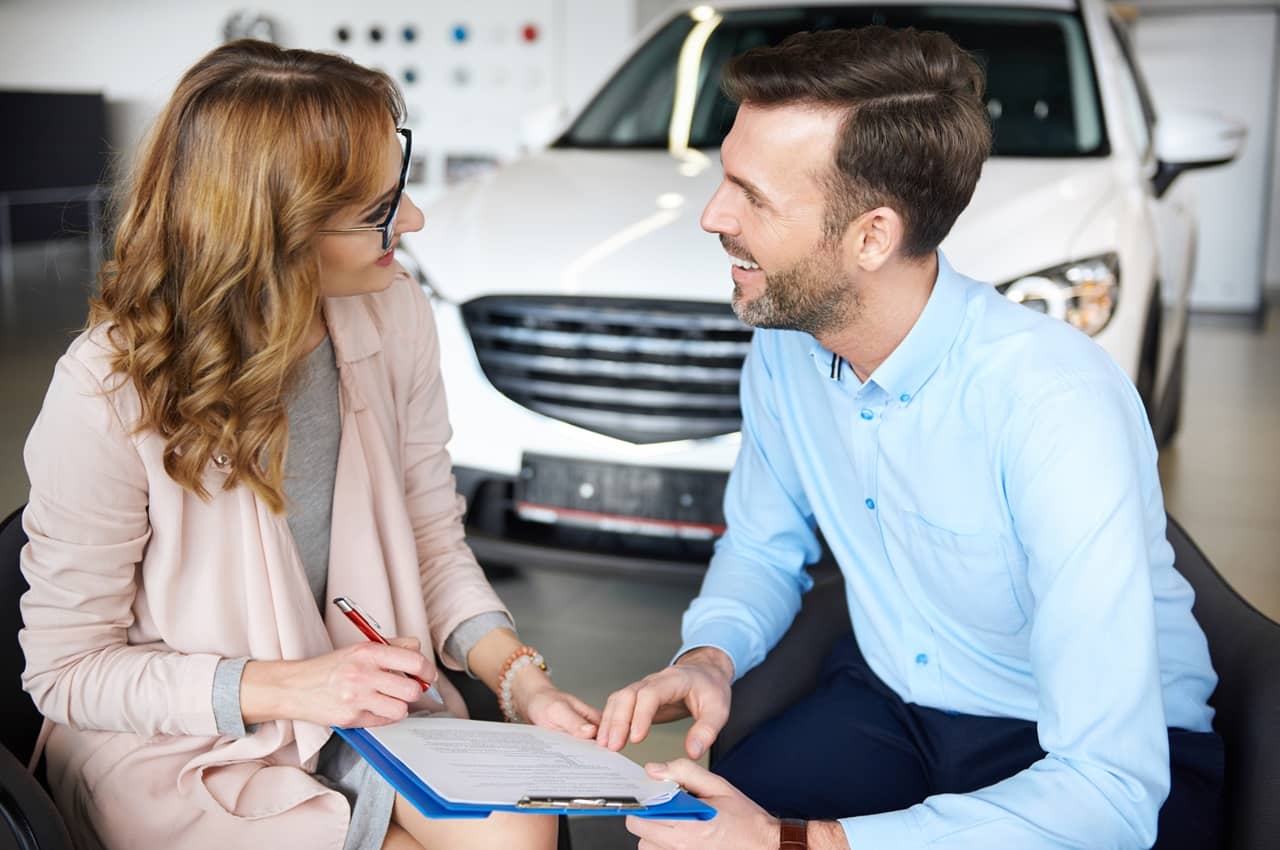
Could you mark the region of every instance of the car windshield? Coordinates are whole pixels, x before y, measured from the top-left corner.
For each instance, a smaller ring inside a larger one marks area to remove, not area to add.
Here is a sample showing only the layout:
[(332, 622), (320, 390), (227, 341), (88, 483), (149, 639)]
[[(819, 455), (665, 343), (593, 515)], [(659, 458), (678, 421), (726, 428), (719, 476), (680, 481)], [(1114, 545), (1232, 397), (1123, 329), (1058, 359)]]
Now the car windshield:
[(994, 130), (993, 155), (1024, 157), (1097, 156), (1108, 150), (1089, 46), (1079, 16), (1073, 12), (1042, 9), (925, 4), (919, 5), (804, 6), (716, 11), (704, 6), (676, 17), (654, 34), (605, 86), (561, 138), (556, 147), (651, 149), (718, 148), (731, 125), (737, 108), (724, 97), (719, 84), (723, 66), (730, 57), (756, 46), (775, 44), (794, 32), (879, 24), (945, 32), (979, 61), (987, 75), (986, 101)]

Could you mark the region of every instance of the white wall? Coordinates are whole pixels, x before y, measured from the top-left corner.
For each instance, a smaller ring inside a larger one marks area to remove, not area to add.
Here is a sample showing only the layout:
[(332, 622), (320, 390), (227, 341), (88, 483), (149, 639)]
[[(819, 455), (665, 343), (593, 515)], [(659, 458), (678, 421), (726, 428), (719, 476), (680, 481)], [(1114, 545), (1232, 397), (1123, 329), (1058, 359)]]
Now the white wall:
[[(445, 160), (450, 154), (507, 157), (515, 153), (523, 116), (552, 104), (580, 105), (628, 46), (635, 28), (634, 0), (368, 0), (358, 3), (329, 0), (269, 0), (247, 7), (243, 0), (201, 0), (192, 3), (149, 0), (0, 0), (0, 88), (54, 91), (102, 91), (107, 99), (110, 142), (117, 151), (130, 151), (185, 69), (223, 40), (223, 27), (231, 13), (247, 9), (276, 23), (276, 40), (284, 46), (336, 51), (397, 76), (405, 93), (418, 147), (428, 154), (427, 173), (432, 193), (441, 186)], [(539, 37), (530, 43), (521, 36), (526, 23), (536, 26)], [(469, 31), (465, 42), (454, 41), (451, 31), (460, 23)], [(413, 25), (418, 36), (409, 44), (399, 35), (406, 25)], [(371, 26), (382, 27), (384, 40), (374, 43), (368, 36)], [(344, 24), (353, 38), (340, 43), (335, 33)], [(416, 78), (411, 84), (403, 75), (411, 68)]]
[[(1280, 8), (1279, 0), (1123, 0), (1118, 5), (1134, 6), (1140, 11), (1135, 33), (1141, 42), (1144, 19), (1165, 30), (1182, 25), (1190, 35), (1197, 35), (1202, 42), (1200, 52), (1218, 51), (1218, 59), (1198, 82), (1193, 80), (1189, 91), (1183, 91), (1178, 83), (1169, 84), (1165, 97), (1185, 98), (1198, 88), (1212, 104), (1222, 107), (1224, 102), (1239, 101), (1239, 92), (1215, 87), (1207, 81), (1220, 78), (1224, 70), (1241, 65), (1253, 57), (1244, 54), (1246, 46), (1215, 32), (1214, 17), (1246, 18), (1263, 23)], [(1261, 162), (1254, 170), (1255, 182), (1248, 188), (1262, 192), (1261, 233), (1262, 250), (1257, 262), (1260, 287), (1280, 294), (1280, 91), (1273, 68), (1269, 76), (1261, 70), (1250, 83), (1256, 87), (1270, 82), (1270, 93), (1255, 104), (1256, 114), (1238, 116), (1251, 122), (1251, 135), (1246, 144), (1246, 155), (1257, 157)], [(1209, 174), (1188, 176), (1193, 188)], [(1183, 66), (1192, 61), (1192, 56), (1182, 56)], [(1264, 24), (1274, 37), (1275, 24)], [(1178, 63), (1178, 57), (1171, 57), (1169, 62)]]

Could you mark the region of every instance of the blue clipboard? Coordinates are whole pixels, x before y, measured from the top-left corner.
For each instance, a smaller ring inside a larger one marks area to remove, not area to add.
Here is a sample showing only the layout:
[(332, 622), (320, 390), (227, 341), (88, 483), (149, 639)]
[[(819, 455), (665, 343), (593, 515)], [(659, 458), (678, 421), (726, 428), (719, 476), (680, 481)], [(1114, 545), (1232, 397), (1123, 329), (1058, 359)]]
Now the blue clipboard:
[(445, 799), (402, 763), (364, 729), (332, 728), (363, 757), (385, 779), (426, 817), (440, 819), (484, 818), (494, 811), (510, 811), (533, 814), (615, 815), (633, 815), (644, 818), (679, 820), (708, 820), (715, 816), (716, 810), (682, 790), (667, 802), (654, 806), (639, 806), (608, 800), (576, 799), (572, 802), (532, 801), (527, 805), (490, 805), (453, 802)]

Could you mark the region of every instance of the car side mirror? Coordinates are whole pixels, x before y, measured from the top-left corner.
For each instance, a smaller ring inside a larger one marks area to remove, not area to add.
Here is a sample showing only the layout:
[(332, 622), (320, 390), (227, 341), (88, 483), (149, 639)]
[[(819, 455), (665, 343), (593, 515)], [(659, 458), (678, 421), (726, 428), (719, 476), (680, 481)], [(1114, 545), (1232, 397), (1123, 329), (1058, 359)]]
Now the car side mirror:
[(568, 108), (564, 104), (552, 103), (535, 109), (524, 116), (520, 121), (518, 142), (522, 153), (527, 153), (545, 148), (553, 142), (566, 128), (568, 117)]
[(1247, 131), (1243, 124), (1215, 113), (1187, 110), (1171, 110), (1160, 115), (1155, 131), (1154, 150), (1158, 163), (1157, 171), (1153, 177), (1153, 187), (1157, 198), (1164, 194), (1177, 176), (1186, 171), (1226, 164), (1235, 159), (1241, 151)]

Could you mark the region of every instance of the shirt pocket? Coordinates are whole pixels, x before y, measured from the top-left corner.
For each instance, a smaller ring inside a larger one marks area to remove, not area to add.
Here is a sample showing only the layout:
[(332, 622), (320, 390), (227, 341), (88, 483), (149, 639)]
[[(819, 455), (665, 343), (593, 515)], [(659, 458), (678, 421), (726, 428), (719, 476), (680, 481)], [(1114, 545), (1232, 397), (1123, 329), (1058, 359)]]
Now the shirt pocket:
[(920, 586), (932, 605), (946, 616), (965, 626), (982, 632), (1009, 635), (1019, 632), (1027, 623), (1027, 615), (1017, 597), (1008, 545), (1002, 535), (989, 533), (959, 533), (948, 530), (914, 513), (908, 513), (909, 549)]

